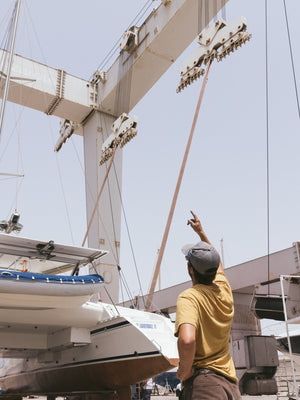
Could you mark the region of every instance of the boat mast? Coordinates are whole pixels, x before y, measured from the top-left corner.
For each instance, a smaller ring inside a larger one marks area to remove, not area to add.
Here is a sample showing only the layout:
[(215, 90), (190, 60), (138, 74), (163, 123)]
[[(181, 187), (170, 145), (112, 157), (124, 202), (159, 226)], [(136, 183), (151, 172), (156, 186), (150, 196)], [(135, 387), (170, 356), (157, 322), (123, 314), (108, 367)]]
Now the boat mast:
[(11, 38), (9, 53), (8, 67), (6, 77), (6, 81), (5, 85), (3, 98), (1, 106), (0, 117), (0, 139), (1, 141), (1, 136), (3, 123), (6, 104), (7, 100), (10, 81), (11, 71), (14, 51), (15, 43), (16, 36), (21, 4), (21, 0), (17, 0), (15, 5), (14, 14), (14, 21), (13, 30)]

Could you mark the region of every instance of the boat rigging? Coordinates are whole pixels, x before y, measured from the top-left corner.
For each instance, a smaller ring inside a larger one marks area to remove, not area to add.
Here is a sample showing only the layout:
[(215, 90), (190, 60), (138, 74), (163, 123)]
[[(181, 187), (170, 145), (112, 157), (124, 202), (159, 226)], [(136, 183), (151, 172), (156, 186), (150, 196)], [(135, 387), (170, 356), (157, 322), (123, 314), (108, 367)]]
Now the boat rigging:
[[(7, 66), (6, 63), (6, 57), (4, 57), (3, 62), (1, 66), (1, 71), (0, 80), (1, 82), (2, 77), (5, 77), (5, 84), (3, 98), (1, 103), (0, 114), (0, 142), (1, 142), (3, 123), (4, 122), (5, 110), (8, 96), (11, 77), (12, 64), (16, 38), (19, 16), (20, 14), (21, 0), (18, 0), (15, 4), (12, 19), (13, 25), (12, 23), (13, 28), (11, 34), (9, 38), (8, 51), (8, 55)], [(20, 232), (24, 226), (19, 222), (20, 216), (16, 209), (9, 219), (0, 221), (0, 230), (4, 231), (7, 235), (13, 232)], [(0, 173), (0, 175), (19, 177), (23, 177), (23, 175), (17, 174), (12, 174)]]

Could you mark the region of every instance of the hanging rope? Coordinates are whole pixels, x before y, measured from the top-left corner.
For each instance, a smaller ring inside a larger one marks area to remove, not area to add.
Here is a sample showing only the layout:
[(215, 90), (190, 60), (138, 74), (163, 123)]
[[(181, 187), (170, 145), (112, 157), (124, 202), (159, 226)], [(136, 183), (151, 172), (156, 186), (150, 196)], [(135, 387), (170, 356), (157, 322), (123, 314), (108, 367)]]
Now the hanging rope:
[(113, 161), (116, 150), (116, 147), (114, 147), (113, 153), (108, 167), (106, 173), (104, 177), (103, 182), (98, 195), (95, 206), (92, 213), (87, 229), (87, 230), (82, 243), (82, 247), (84, 246), (90, 229), (94, 216), (98, 206), (101, 195), (103, 191), (104, 186), (109, 172)]
[(168, 218), (165, 230), (160, 248), (156, 265), (149, 293), (146, 304), (146, 310), (149, 310), (152, 303), (153, 296), (163, 256), (173, 216), (183, 176), (188, 156), (195, 128), (198, 117), (201, 104), (203, 97), (209, 71), (210, 71), (211, 62), (209, 59), (207, 66), (199, 97), (189, 137), (184, 156), (179, 175)]

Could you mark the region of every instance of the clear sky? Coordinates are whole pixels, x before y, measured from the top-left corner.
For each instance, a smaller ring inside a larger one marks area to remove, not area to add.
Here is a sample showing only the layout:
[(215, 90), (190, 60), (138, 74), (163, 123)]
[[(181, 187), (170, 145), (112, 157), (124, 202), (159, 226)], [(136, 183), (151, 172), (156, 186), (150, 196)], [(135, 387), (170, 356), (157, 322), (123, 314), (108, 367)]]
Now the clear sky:
[[(267, 140), (266, 123), (265, 2), (261, 0), (230, 0), (226, 7), (226, 17), (229, 22), (242, 15), (247, 18), (249, 31), (253, 36), (251, 41), (220, 63), (214, 62), (209, 78), (162, 265), (162, 288), (188, 280), (188, 276), (180, 249), (183, 244), (196, 241), (196, 237), (186, 224), (191, 208), (200, 217), (211, 241), (219, 250), (221, 237), (224, 239), (225, 263), (227, 267), (267, 254), (267, 225), (266, 144)], [(180, 65), (198, 45), (194, 42), (132, 111), (138, 118), (138, 136), (123, 149), (123, 201), (144, 293), (149, 287), (158, 249), (160, 245), (202, 81), (198, 81), (177, 95)], [(60, 243), (80, 245), (86, 230), (85, 202), (83, 172), (82, 137), (72, 137), (57, 156), (52, 149), (58, 137), (59, 121), (38, 112), (9, 104), (0, 146), (0, 172), (25, 173), (17, 198), (17, 207), (24, 225), (22, 236), (51, 240)], [(88, 79), (141, 9), (147, 0), (87, 0), (83, 2), (67, 0), (23, 0), (21, 21), (18, 32), (16, 52), (79, 77)], [(270, 253), (286, 248), (299, 239), (300, 203), (299, 170), (300, 128), (282, 0), (268, 1), (269, 158), (270, 176)], [(299, 84), (300, 51), (296, 39), (300, 37), (300, 3), (295, 0), (286, 0), (297, 80)], [(121, 266), (134, 295), (139, 293), (139, 289), (125, 228), (122, 224)], [(16, 180), (1, 180), (0, 219), (8, 218), (15, 207)], [(0, 6), (1, 16), (5, 15), (13, 1), (1, 0)], [(68, 207), (71, 229), (67, 221), (65, 201)], [(20, 112), (21, 118), (17, 129), (13, 129)], [(64, 188), (62, 192), (57, 159)], [(0, 27), (2, 33), (6, 20)]]

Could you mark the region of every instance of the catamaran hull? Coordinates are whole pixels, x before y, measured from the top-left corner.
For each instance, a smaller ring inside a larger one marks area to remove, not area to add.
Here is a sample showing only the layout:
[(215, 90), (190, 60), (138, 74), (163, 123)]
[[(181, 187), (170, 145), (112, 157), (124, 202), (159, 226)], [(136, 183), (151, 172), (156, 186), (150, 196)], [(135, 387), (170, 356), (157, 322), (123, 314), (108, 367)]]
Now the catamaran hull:
[[(44, 332), (48, 348), (42, 349), (37, 349), (37, 343), (28, 342), (28, 349), (14, 348), (12, 343), (10, 349), (2, 348), (1, 353), (3, 359), (0, 368), (0, 388), (4, 391), (0, 397), (52, 394), (67, 395), (73, 393), (90, 393), (119, 390), (126, 388), (130, 385), (173, 368), (177, 365), (178, 356), (173, 324), (167, 318), (154, 314), (100, 303), (96, 304), (87, 303), (84, 308), (77, 308), (77, 315), (73, 316), (71, 310), (59, 310), (54, 314), (49, 314), (49, 310), (44, 310), (43, 314), (56, 317), (56, 323), (61, 322), (63, 315), (67, 326), (84, 322), (82, 316), (90, 317), (84, 323), (88, 325), (92, 319), (101, 316), (101, 320), (88, 331), (89, 335), (85, 343), (75, 343), (71, 336), (67, 338), (66, 334), (72, 332), (68, 326), (53, 333)], [(34, 319), (42, 321), (42, 311), (34, 313)], [(14, 320), (20, 314), (11, 312), (11, 316)], [(23, 332), (20, 337), (23, 342), (25, 337)], [(31, 315), (23, 311), (24, 317)], [(41, 348), (45, 342), (41, 341)], [(80, 337), (74, 338), (80, 341)], [(7, 340), (7, 336), (2, 337)]]
[(160, 354), (150, 355), (145, 354), (134, 357), (130, 357), (126, 359), (106, 361), (93, 362), (80, 365), (72, 365), (63, 367), (20, 373), (0, 379), (1, 388), (6, 391), (2, 396), (13, 394), (22, 396), (31, 395), (44, 395), (53, 393), (64, 395), (74, 393), (87, 393), (114, 390), (142, 381), (150, 376), (154, 376), (172, 368), (176, 365), (176, 360), (170, 360)]

